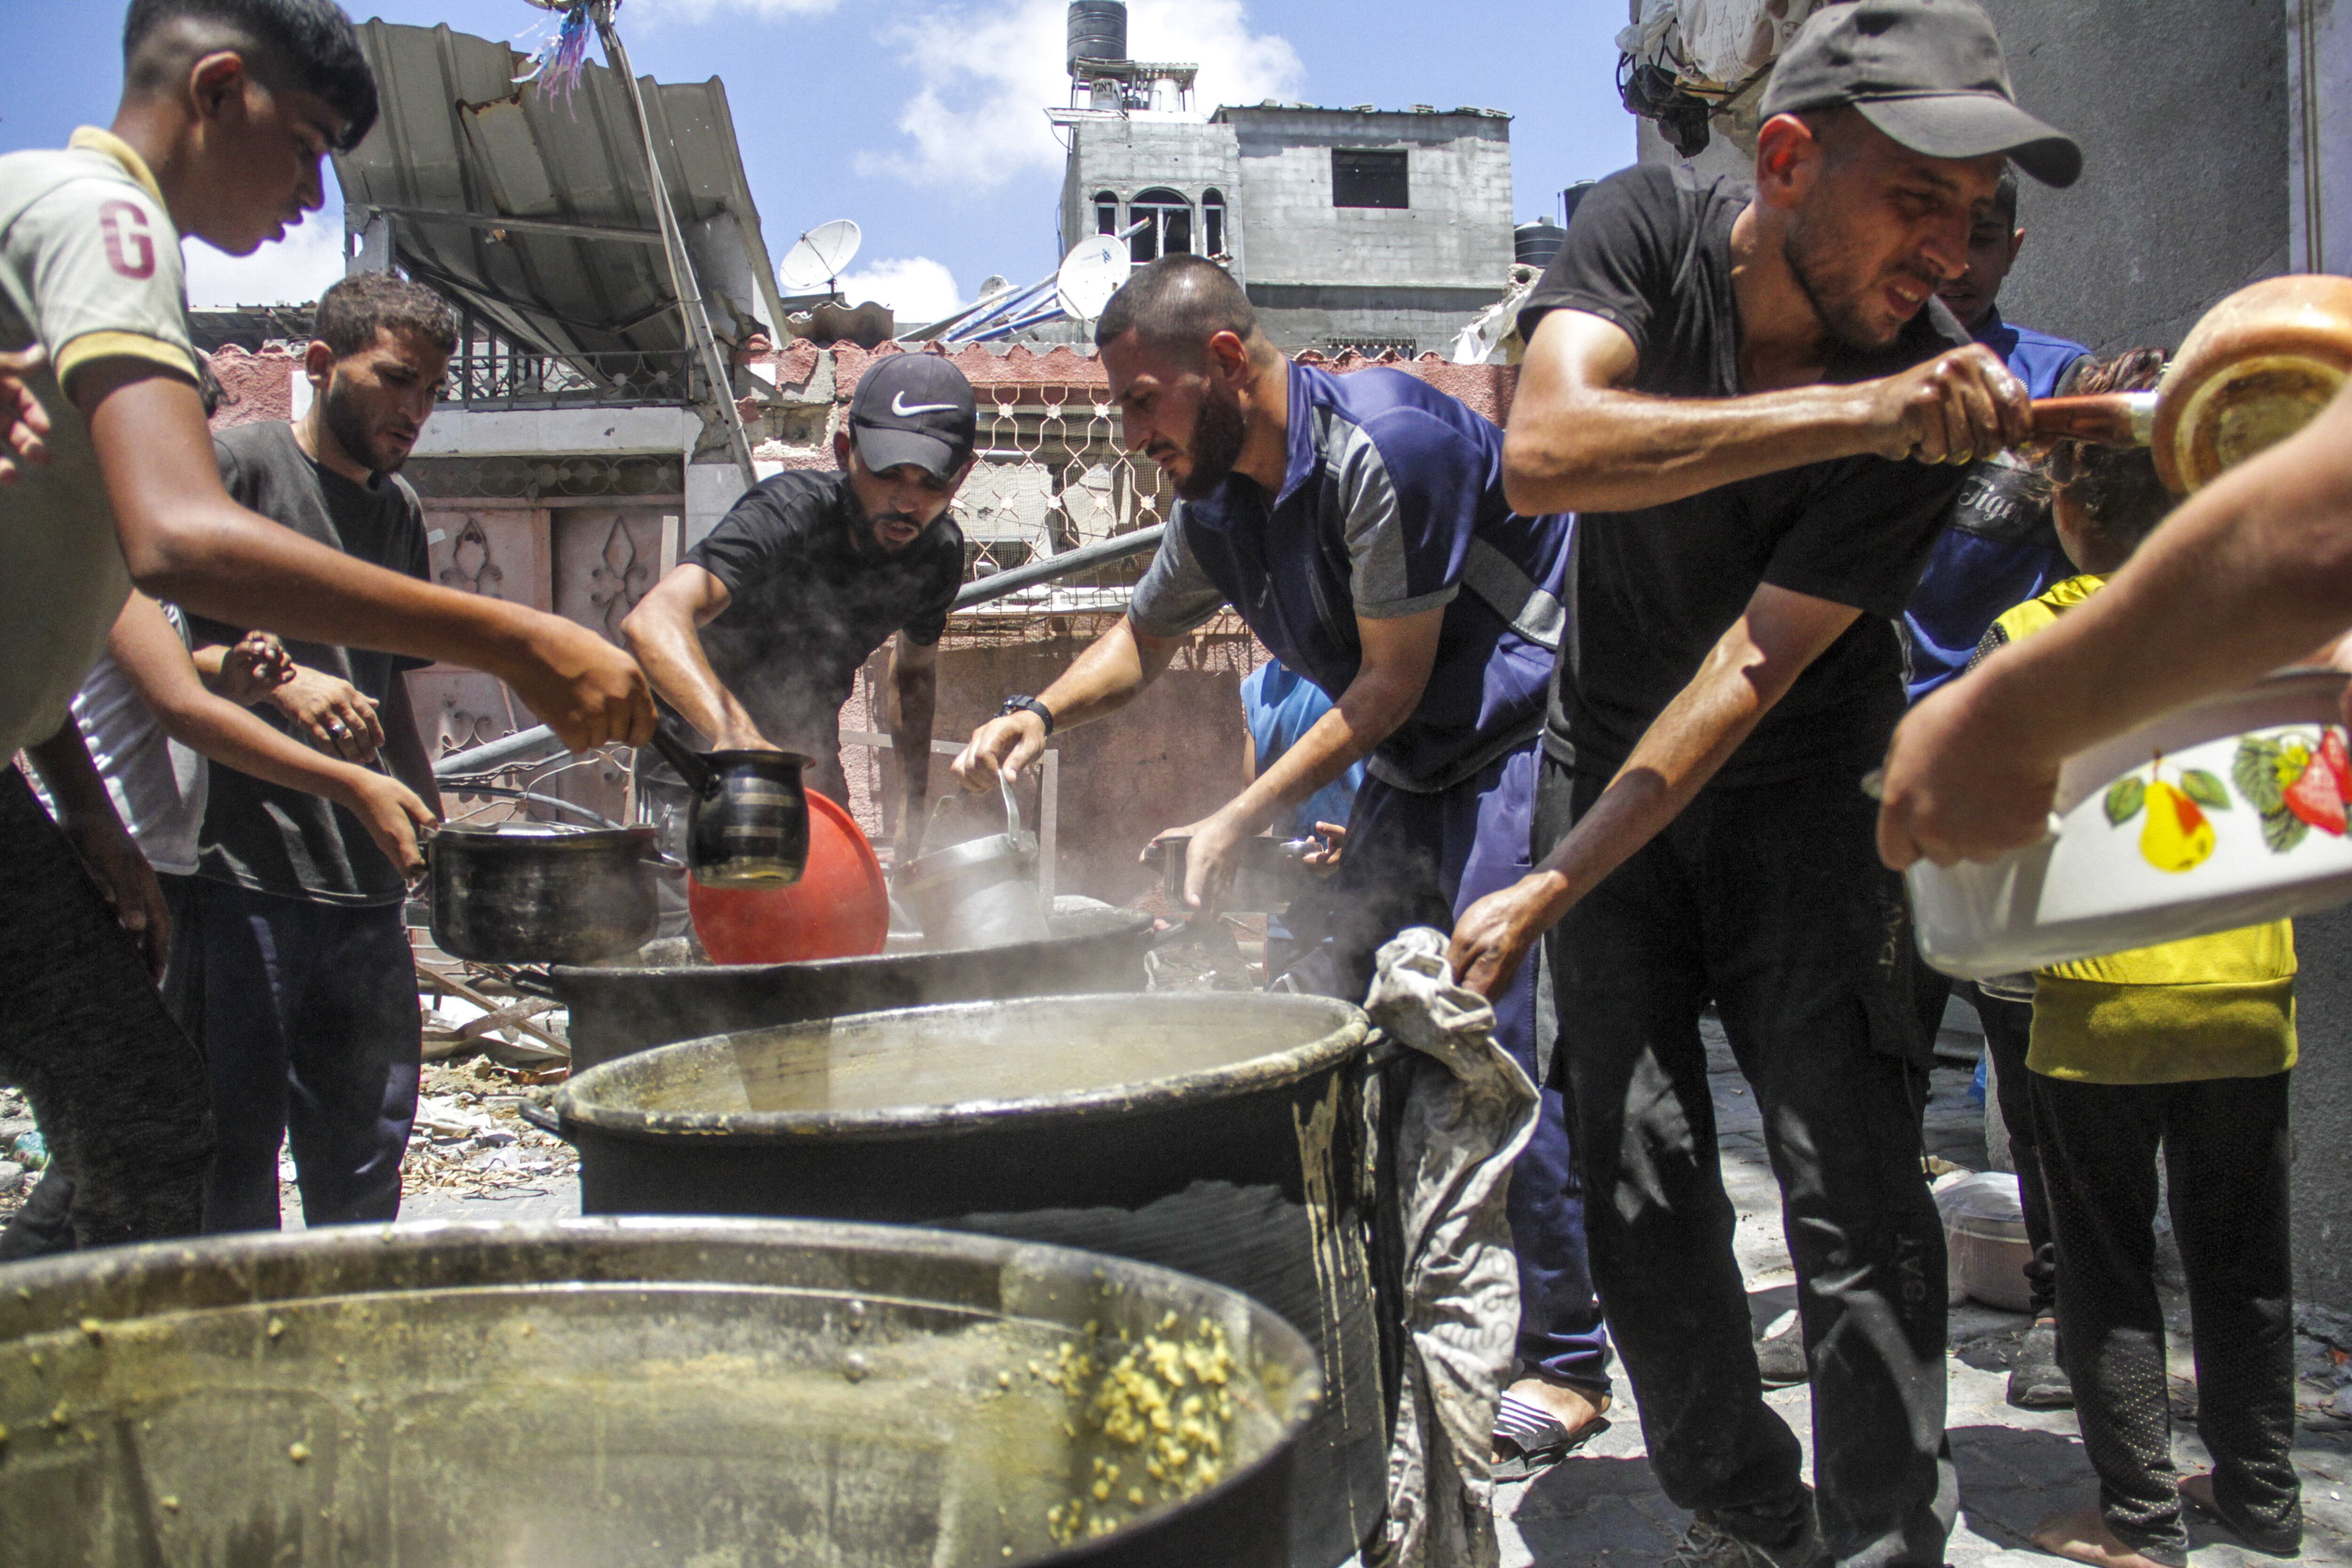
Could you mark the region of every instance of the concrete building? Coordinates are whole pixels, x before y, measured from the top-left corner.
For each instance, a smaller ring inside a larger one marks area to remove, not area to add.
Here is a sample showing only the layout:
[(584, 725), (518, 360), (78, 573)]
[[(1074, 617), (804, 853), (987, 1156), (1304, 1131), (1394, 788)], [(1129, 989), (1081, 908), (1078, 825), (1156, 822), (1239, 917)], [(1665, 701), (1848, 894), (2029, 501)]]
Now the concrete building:
[(1514, 250), (1508, 115), (1490, 109), (1328, 109), (1271, 102), (1195, 110), (1192, 66), (1126, 59), (1124, 6), (1116, 0), (1080, 0), (1071, 7), (1071, 105), (1048, 111), (1069, 139), (1058, 229), (1065, 250), (1091, 234), (1126, 234), (1137, 263), (1180, 251), (1220, 258), (1240, 279), (1279, 347), (1411, 355), (1444, 349), (1468, 321), (1505, 292)]

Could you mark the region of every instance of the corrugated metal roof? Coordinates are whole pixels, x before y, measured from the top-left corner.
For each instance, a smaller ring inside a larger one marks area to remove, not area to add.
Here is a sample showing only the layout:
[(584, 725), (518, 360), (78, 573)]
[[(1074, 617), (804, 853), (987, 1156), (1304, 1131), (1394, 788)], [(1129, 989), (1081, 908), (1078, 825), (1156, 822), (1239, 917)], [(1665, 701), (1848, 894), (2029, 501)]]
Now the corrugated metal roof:
[[(403, 269), (460, 300), (518, 345), (607, 365), (635, 353), (674, 361), (688, 347), (662, 252), (641, 145), (624, 89), (605, 66), (590, 64), (568, 100), (512, 81), (527, 62), (506, 44), (452, 31), (376, 21), (358, 30), (381, 92), (383, 112), (365, 142), (335, 162), (353, 228), (376, 211), (394, 215), (396, 256)], [(716, 331), (738, 337), (755, 321), (781, 322), (772, 270), (744, 175), (723, 84), (717, 77), (702, 84), (640, 83), (668, 191)]]

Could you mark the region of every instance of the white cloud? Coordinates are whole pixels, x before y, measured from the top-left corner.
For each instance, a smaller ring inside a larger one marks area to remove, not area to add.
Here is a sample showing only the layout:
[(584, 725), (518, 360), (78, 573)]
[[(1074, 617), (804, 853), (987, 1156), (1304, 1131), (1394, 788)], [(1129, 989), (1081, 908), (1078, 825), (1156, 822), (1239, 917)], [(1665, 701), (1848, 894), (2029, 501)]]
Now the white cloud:
[(280, 242), (266, 244), (250, 256), (234, 258), (198, 239), (183, 240), (189, 302), (192, 308), (225, 308), (229, 306), (310, 302), (343, 274), (343, 229), (340, 214), (315, 213)]
[(965, 303), (948, 267), (929, 258), (885, 258), (840, 279), (840, 291), (853, 304), (872, 300), (890, 307), (900, 328), (924, 325), (951, 314)]
[[(918, 183), (985, 190), (1033, 169), (1059, 167), (1064, 150), (1043, 110), (1067, 103), (1070, 85), (1065, 68), (1066, 0), (992, 0), (973, 7), (934, 11), (885, 32), (922, 82), (897, 121), (912, 147), (858, 155), (859, 173), (891, 174)], [(1135, 58), (1196, 62), (1201, 67), (1194, 103), (1201, 110), (1292, 95), (1304, 79), (1297, 50), (1280, 36), (1252, 32), (1243, 0), (1133, 0), (1129, 6), (1129, 53)]]

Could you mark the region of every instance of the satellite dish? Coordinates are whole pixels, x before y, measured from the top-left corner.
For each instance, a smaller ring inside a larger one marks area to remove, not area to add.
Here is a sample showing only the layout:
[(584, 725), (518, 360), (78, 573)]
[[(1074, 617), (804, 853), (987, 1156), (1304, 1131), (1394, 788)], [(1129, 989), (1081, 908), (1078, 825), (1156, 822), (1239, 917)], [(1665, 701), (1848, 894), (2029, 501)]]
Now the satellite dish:
[(1056, 276), (1056, 303), (1069, 317), (1082, 321), (1095, 320), (1129, 277), (1132, 263), (1128, 247), (1115, 237), (1098, 235), (1082, 242), (1067, 255)]
[(778, 265), (778, 280), (787, 290), (796, 293), (832, 291), (838, 279), (858, 252), (862, 237), (860, 226), (851, 219), (830, 220), (803, 234)]

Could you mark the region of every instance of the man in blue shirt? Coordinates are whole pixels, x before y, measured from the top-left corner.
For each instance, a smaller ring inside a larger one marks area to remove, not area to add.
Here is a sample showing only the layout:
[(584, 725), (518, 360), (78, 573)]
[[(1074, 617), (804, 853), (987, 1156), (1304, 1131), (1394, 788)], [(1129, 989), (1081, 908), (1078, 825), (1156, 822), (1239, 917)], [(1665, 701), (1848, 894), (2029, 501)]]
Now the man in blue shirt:
[[(2052, 524), (2046, 488), (2015, 454), (2004, 452), (1979, 464), (1954, 500), (1903, 619), (1909, 700), (1916, 701), (1962, 671), (1994, 617), (2073, 574)], [(1939, 296), (1974, 339), (1999, 353), (2032, 398), (2055, 396), (2067, 374), (2087, 351), (2079, 343), (2012, 325), (2003, 319), (1995, 300), (2026, 237), (2017, 224), (2018, 184), (2014, 170), (2003, 173), (1990, 209), (1971, 227), (1966, 271), (1939, 289)]]
[[(1515, 514), (1501, 494), (1501, 430), (1461, 403), (1400, 372), (1370, 369), (1343, 377), (1286, 362), (1262, 332), (1242, 289), (1207, 259), (1176, 255), (1139, 271), (1107, 307), (1096, 334), (1129, 445), (1160, 462), (1183, 500), (1125, 616), (1037, 698), (1012, 698), (953, 764), (968, 788), (987, 789), (1038, 755), (1049, 732), (1111, 713), (1157, 677), (1189, 632), (1230, 604), (1278, 660), (1328, 693), (1335, 706), (1222, 810), (1188, 828), (1186, 904), (1207, 913), (1230, 884), (1240, 845), (1361, 761), (1366, 767), (1331, 895), (1339, 991), (1363, 996), (1380, 943), (1413, 923), (1451, 929), (1457, 910), (1526, 873), (1547, 683), (1560, 641), (1570, 519)], [(1509, 1206), (1522, 1280), (1521, 1377), (1507, 1397), (1496, 1445), (1514, 1468), (1549, 1462), (1599, 1428), (1608, 1402), (1607, 1350), (1585, 1263), (1581, 1210), (1560, 1094), (1547, 1089), (1538, 1132), (1516, 1165)], [(1498, 1037), (1538, 1080), (1536, 987), (1528, 974), (1494, 998)]]
[[(1322, 689), (1272, 658), (1242, 679), (1239, 695), (1249, 738), (1244, 779), (1253, 781), (1295, 745), (1332, 709), (1331, 699)], [(1267, 988), (1321, 992), (1334, 988), (1323, 966), (1328, 963), (1329, 889), (1318, 884), (1308, 887), (1285, 910), (1268, 912), (1265, 970)], [(1305, 800), (1275, 817), (1270, 836), (1288, 841), (1337, 829), (1331, 837), (1343, 845), (1346, 825), (1365, 774), (1360, 761)], [(1308, 862), (1317, 865), (1338, 852), (1336, 845)]]

